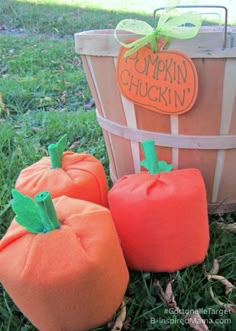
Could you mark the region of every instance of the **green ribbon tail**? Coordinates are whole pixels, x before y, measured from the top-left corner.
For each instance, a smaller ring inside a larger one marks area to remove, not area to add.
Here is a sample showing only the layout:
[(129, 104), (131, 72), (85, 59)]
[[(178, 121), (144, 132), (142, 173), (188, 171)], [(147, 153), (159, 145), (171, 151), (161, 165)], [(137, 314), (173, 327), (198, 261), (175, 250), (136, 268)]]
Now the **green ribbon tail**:
[(154, 53), (157, 53), (158, 50), (156, 38), (155, 39), (150, 41), (151, 48)]
[[(138, 51), (139, 49), (143, 47), (149, 43), (153, 46), (154, 44), (156, 44), (156, 34), (154, 31), (152, 34), (145, 36), (133, 42), (126, 44), (126, 48), (130, 48), (125, 54), (124, 56), (127, 57)], [(154, 46), (155, 47), (157, 48), (157, 46)]]
[(155, 145), (153, 140), (146, 140), (141, 143), (142, 148), (145, 158), (144, 160), (140, 162), (140, 166), (141, 165), (147, 169), (150, 174), (158, 174), (162, 172), (169, 172), (172, 170), (173, 166), (170, 164), (168, 164), (164, 161), (158, 161)]

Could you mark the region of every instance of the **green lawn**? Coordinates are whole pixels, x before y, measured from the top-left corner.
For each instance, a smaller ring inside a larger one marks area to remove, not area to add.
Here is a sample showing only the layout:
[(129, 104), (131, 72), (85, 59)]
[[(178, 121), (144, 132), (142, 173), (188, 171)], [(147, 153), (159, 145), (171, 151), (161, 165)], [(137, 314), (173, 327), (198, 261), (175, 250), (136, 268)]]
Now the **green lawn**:
[[(122, 6), (118, 0), (109, 1), (109, 10), (104, 9), (107, 1), (84, 0), (80, 1), (41, 0), (22, 1), (6, 0), (0, 2), (0, 174), (0, 233), (2, 237), (14, 215), (11, 209), (11, 190), (21, 169), (35, 162), (45, 155), (48, 144), (57, 141), (60, 136), (67, 132), (70, 146), (77, 142), (70, 150), (77, 152), (87, 151), (100, 159), (105, 168), (110, 185), (107, 156), (101, 129), (97, 124), (94, 109), (85, 110), (85, 106), (91, 101), (91, 96), (84, 73), (80, 58), (74, 51), (73, 33), (85, 30), (107, 28), (114, 28), (122, 18), (134, 18), (144, 19), (152, 25), (151, 0), (147, 1), (147, 16), (139, 7), (140, 1), (124, 1)], [(220, 264), (219, 274), (235, 285), (236, 281), (236, 239), (235, 234), (219, 228), (217, 222), (223, 220), (220, 215), (210, 216), (211, 243), (206, 259), (203, 264), (190, 267), (175, 273), (153, 273), (131, 272), (129, 286), (126, 294), (127, 310), (124, 330), (192, 330), (186, 319), (186, 313), (198, 310), (211, 331), (236, 330), (236, 292), (235, 288), (226, 295), (224, 284), (218, 280), (208, 280), (203, 268), (210, 272), (215, 258)], [(4, 289), (0, 287), (0, 331), (31, 331), (35, 330), (14, 304)], [(164, 290), (170, 281), (179, 312), (173, 312), (173, 302), (161, 300), (157, 279)], [(224, 216), (223, 221), (227, 223), (235, 222), (235, 213)], [(112, 329), (113, 321), (96, 329), (103, 331)], [(233, 306), (222, 307), (219, 301)], [(227, 307), (233, 307), (234, 313), (227, 311)]]

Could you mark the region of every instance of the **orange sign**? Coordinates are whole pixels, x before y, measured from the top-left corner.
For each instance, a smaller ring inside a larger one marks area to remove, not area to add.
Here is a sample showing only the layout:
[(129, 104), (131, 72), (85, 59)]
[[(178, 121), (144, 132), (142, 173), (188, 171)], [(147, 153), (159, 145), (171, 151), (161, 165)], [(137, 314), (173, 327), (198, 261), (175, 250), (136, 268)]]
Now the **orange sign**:
[(196, 101), (198, 90), (198, 78), (196, 69), (192, 60), (185, 54), (175, 50), (159, 50), (155, 54), (149, 46), (144, 46), (134, 53), (126, 57), (124, 55), (128, 49), (121, 46), (116, 69), (117, 81), (121, 94), (134, 103), (150, 110), (165, 114), (176, 115), (184, 113), (190, 110)]

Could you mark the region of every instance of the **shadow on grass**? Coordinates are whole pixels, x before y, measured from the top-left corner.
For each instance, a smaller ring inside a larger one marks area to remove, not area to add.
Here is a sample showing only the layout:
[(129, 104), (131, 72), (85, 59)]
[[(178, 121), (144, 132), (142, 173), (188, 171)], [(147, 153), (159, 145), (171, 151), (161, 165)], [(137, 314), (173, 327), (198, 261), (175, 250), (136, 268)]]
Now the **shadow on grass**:
[(21, 113), (38, 110), (77, 110), (84, 107), (91, 97), (80, 61), (74, 50), (74, 33), (82, 31), (96, 29), (113, 29), (119, 21), (125, 18), (137, 18), (153, 24), (153, 15), (145, 16), (140, 14), (91, 9), (87, 9), (82, 6), (68, 5), (40, 4), (10, 0), (0, 1), (0, 45), (1, 53), (0, 74), (3, 78), (0, 82), (0, 90), (6, 108), (12, 113)]
[(0, 30), (7, 32), (8, 31), (22, 32), (32, 34), (48, 34), (60, 37), (65, 37), (84, 30), (95, 29), (110, 29), (115, 27), (119, 21), (125, 18), (134, 18), (144, 20), (152, 25), (153, 25), (153, 19), (152, 15), (143, 15), (135, 13), (121, 12), (107, 10), (87, 9), (83, 6), (69, 5), (39, 4), (24, 2), (18, 2), (14, 0), (8, 0), (0, 2)]

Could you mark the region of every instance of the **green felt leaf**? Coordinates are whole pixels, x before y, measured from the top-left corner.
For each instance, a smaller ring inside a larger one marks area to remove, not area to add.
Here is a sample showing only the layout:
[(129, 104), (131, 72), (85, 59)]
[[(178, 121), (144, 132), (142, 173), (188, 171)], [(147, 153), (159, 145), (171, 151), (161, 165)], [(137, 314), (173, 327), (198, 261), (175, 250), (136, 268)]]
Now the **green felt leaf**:
[(168, 162), (162, 161), (158, 161), (159, 169), (160, 172), (169, 172), (173, 169), (173, 165), (171, 164), (166, 163)]
[(58, 154), (62, 154), (66, 148), (67, 146), (67, 134), (66, 134), (64, 135), (63, 135), (55, 145), (56, 149), (57, 147), (58, 153)]
[(53, 144), (51, 144), (48, 146), (48, 150), (51, 161), (51, 168), (53, 169), (57, 168), (61, 168), (61, 161), (62, 155), (67, 146), (67, 134), (66, 134), (62, 136), (57, 143)]
[(13, 200), (12, 207), (16, 215), (15, 220), (28, 231), (34, 233), (36, 233), (45, 232), (44, 227), (44, 225), (41, 220), (40, 212), (39, 208), (35, 202), (34, 201), (34, 200), (27, 196), (25, 196), (20, 192), (14, 189), (12, 191)]
[(163, 172), (169, 172), (173, 169), (173, 165), (168, 163), (164, 161), (150, 160), (146, 160), (146, 159), (142, 161), (141, 160), (140, 165), (144, 167), (152, 174), (157, 174)]

